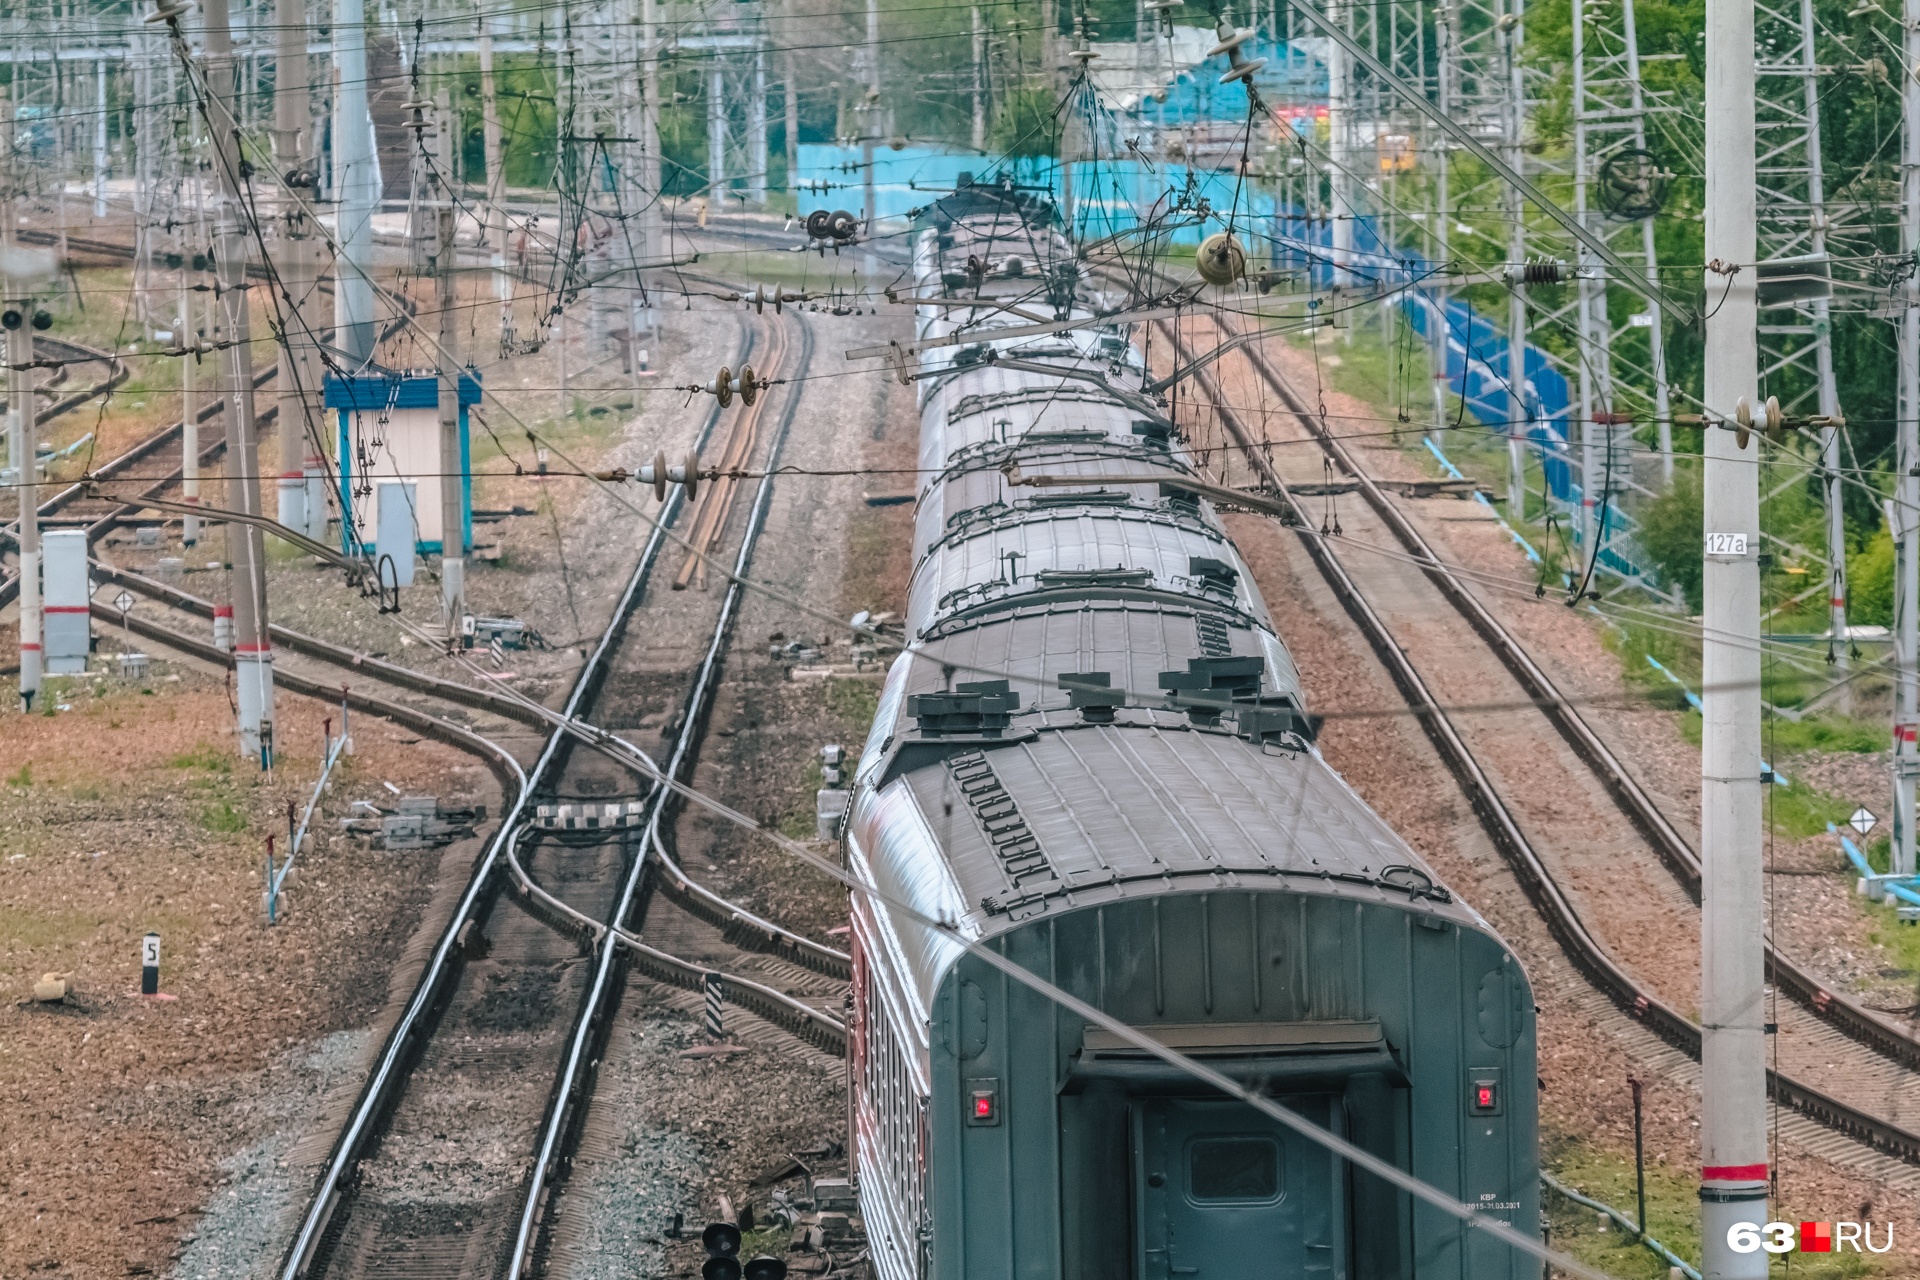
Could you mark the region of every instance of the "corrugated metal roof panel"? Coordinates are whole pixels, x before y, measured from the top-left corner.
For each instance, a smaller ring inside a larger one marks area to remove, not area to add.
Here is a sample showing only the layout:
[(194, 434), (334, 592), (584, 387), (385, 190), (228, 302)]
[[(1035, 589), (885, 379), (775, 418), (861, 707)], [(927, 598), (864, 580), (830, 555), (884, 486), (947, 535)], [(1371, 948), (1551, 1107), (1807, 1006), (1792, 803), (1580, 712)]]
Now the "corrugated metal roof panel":
[(1185, 669), (1191, 657), (1264, 656), (1269, 664), (1262, 691), (1301, 697), (1297, 672), (1285, 649), (1266, 632), (1217, 612), (1205, 624), (1213, 639), (1203, 639), (1197, 620), (1205, 611), (1141, 601), (1086, 600), (1021, 607), (931, 635), (925, 648), (929, 660), (916, 661), (905, 671), (906, 693), (922, 693), (943, 687), (942, 663), (953, 665), (960, 680), (980, 678), (986, 671), (1003, 675), (1021, 697), (1021, 708), (1067, 709), (1068, 699), (1057, 683), (1060, 675), (1107, 671), (1113, 688), (1125, 688), (1151, 700), (1163, 696), (1157, 681), (1160, 672)]
[[(904, 776), (967, 909), (989, 933), (1035, 913), (1173, 887), (1310, 887), (1319, 880), (1327, 892), (1348, 892), (1402, 906), (1410, 899), (1401, 889), (1368, 887), (1390, 867), (1412, 867), (1437, 884), (1416, 855), (1316, 754), (1259, 747), (1227, 734), (1185, 730), (1162, 726), (1047, 728), (1031, 740), (983, 750), (994, 781), (1035, 841), (1056, 884), (1012, 871), (955, 776), (954, 760), (923, 766)], [(1456, 903), (1446, 904), (1449, 914), (1475, 918)]]
[(1109, 571), (1138, 571), (1146, 576), (1134, 586), (1201, 597), (1201, 588), (1190, 576), (1190, 561), (1197, 557), (1224, 561), (1238, 572), (1232, 599), (1238, 609), (1264, 619), (1264, 608), (1252, 590), (1248, 573), (1233, 547), (1219, 534), (1136, 510), (1092, 511), (1081, 509), (1031, 512), (1017, 522), (997, 524), (977, 535), (942, 542), (917, 566), (910, 589), (907, 621), (911, 635), (922, 634), (941, 616), (994, 600), (1045, 589), (1050, 585), (1041, 575)]

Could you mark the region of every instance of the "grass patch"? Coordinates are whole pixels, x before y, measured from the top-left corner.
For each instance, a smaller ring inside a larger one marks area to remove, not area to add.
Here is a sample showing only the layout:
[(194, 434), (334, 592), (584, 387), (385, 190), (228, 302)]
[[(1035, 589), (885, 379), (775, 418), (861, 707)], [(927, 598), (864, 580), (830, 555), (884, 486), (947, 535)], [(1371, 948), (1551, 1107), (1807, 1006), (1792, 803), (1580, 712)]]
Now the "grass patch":
[(1886, 727), (1839, 716), (1823, 716), (1794, 721), (1779, 717), (1769, 718), (1765, 728), (1768, 749), (1782, 754), (1811, 751), (1871, 753), (1886, 749), (1889, 745)]
[[(833, 713), (845, 720), (859, 725), (863, 734), (870, 727), (877, 712), (880, 685), (872, 680), (834, 678), (826, 682), (827, 699)], [(849, 743), (848, 750), (857, 754), (858, 745)]]
[(1826, 832), (1829, 824), (1842, 825), (1855, 807), (1853, 803), (1813, 788), (1799, 785), (1781, 786), (1776, 784), (1767, 789), (1768, 815), (1775, 833), (1795, 838), (1805, 838)]
[[(1619, 1280), (1666, 1280), (1669, 1265), (1614, 1223), (1602, 1231), (1598, 1214), (1543, 1187), (1543, 1206), (1551, 1223), (1552, 1243)], [(1636, 1213), (1633, 1161), (1601, 1152), (1583, 1142), (1553, 1143), (1543, 1163), (1562, 1182), (1592, 1199), (1611, 1205), (1631, 1220)], [(1697, 1186), (1689, 1177), (1668, 1165), (1650, 1164), (1647, 1171), (1648, 1233), (1691, 1263), (1701, 1257)]]
[(1872, 941), (1885, 949), (1893, 959), (1891, 966), (1920, 974), (1920, 926), (1900, 921), (1897, 917), (1895, 901), (1874, 902), (1865, 898), (1856, 898), (1857, 903), (1873, 922), (1874, 927), (1870, 937)]
[(232, 760), (229, 755), (204, 742), (183, 754), (174, 757), (167, 762), (171, 768), (190, 769), (222, 774), (231, 774)]
[(248, 823), (247, 815), (226, 798), (216, 798), (201, 808), (196, 816), (199, 823), (205, 830), (217, 834), (234, 834), (246, 830)]
[(26, 762), (17, 771), (6, 779), (6, 785), (11, 787), (28, 788), (33, 785), (32, 762)]
[[(1543, 1203), (1552, 1226), (1552, 1243), (1619, 1280), (1666, 1280), (1669, 1264), (1611, 1221), (1602, 1231), (1598, 1214), (1543, 1187)], [(1612, 1206), (1630, 1220), (1636, 1215), (1634, 1171), (1631, 1156), (1612, 1156), (1579, 1141), (1551, 1142), (1546, 1164), (1559, 1180), (1589, 1197)], [(1694, 1179), (1669, 1165), (1649, 1164), (1647, 1169), (1648, 1233), (1690, 1263), (1700, 1258), (1699, 1204)], [(1826, 1255), (1794, 1253), (1771, 1258), (1771, 1274), (1817, 1280), (1835, 1280), (1880, 1274), (1883, 1269), (1875, 1258), (1851, 1253)], [(1833, 1206), (1801, 1205), (1789, 1202), (1769, 1207), (1771, 1219), (1785, 1221), (1832, 1217)]]
[(824, 784), (823, 765), (816, 754), (809, 759), (802, 781), (802, 790), (806, 799), (804, 804), (783, 816), (779, 823), (780, 832), (792, 840), (811, 840), (817, 836), (817, 815), (815, 809), (815, 794)]

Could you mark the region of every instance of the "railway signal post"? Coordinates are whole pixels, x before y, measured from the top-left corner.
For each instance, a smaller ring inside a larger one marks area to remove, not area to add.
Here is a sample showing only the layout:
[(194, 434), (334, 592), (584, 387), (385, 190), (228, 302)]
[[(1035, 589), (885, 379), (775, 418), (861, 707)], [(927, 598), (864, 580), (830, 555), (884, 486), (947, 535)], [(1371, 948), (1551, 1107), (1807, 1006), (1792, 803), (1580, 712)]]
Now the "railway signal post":
[(1762, 834), (1759, 438), (1728, 428), (1741, 402), (1754, 403), (1758, 334), (1754, 262), (1757, 251), (1753, 8), (1743, 0), (1708, 0), (1706, 11), (1705, 156), (1705, 248), (1706, 268), (1704, 484), (1702, 843), (1702, 1275), (1708, 1280), (1765, 1280), (1770, 1254), (1734, 1251), (1727, 1234), (1736, 1223), (1765, 1222), (1769, 1182), (1765, 1081)]

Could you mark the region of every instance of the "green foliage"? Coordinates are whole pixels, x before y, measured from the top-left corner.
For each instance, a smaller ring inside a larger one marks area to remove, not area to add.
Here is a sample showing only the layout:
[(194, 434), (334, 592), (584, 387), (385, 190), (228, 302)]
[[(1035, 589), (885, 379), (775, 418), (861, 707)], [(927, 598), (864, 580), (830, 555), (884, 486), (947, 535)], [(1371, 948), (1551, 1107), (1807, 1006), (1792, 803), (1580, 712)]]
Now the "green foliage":
[(1658, 568), (1664, 580), (1682, 589), (1693, 611), (1701, 608), (1703, 525), (1702, 494), (1698, 472), (1690, 467), (1676, 468), (1674, 484), (1666, 493), (1640, 508), (1639, 545), (1650, 561)]
[(21, 765), (20, 769), (6, 779), (6, 785), (11, 787), (28, 788), (33, 785), (32, 766), (30, 761)]
[(1051, 156), (1056, 152), (1059, 134), (1054, 95), (1042, 88), (1024, 87), (1013, 91), (1003, 99), (989, 134), (988, 146), (991, 151), (1011, 157)]
[(1894, 572), (1894, 545), (1888, 529), (1883, 525), (1868, 540), (1864, 548), (1848, 557), (1848, 619), (1851, 624), (1891, 626), (1893, 622)]

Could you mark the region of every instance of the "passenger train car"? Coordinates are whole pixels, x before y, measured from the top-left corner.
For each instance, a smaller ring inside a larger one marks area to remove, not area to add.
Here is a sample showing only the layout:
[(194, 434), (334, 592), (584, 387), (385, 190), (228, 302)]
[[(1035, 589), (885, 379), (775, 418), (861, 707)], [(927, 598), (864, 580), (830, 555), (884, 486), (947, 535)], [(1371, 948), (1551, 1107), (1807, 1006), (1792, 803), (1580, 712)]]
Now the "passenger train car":
[[(919, 338), (964, 337), (916, 357), (922, 424), (908, 651), (892, 665), (858, 770), (845, 847), (854, 874), (889, 897), (960, 926), (1034, 972), (1478, 1208), (1533, 1233), (1539, 1224), (1534, 1005), (1519, 963), (1483, 919), (1452, 895), (1317, 753), (1298, 675), (1243, 561), (1210, 507), (1177, 482), (1195, 474), (1124, 333), (1113, 327), (995, 336), (1064, 314), (1094, 314), (1050, 206), (1004, 186), (965, 183), (924, 213), (914, 243)], [(851, 1073), (855, 1175), (875, 1273), (884, 1280), (1288, 1280), (1482, 1280), (1539, 1276), (1539, 1266), (1066, 1011), (875, 899), (855, 893)], [(1051, 489), (1009, 484), (1018, 475), (1088, 479)]]

